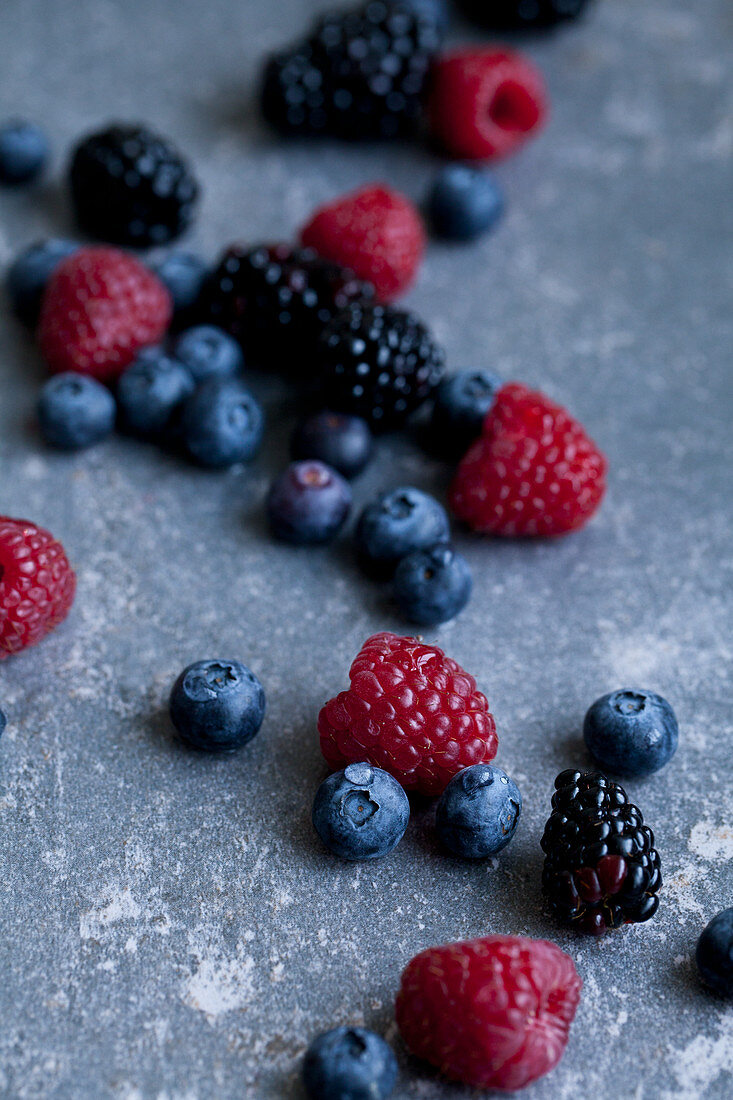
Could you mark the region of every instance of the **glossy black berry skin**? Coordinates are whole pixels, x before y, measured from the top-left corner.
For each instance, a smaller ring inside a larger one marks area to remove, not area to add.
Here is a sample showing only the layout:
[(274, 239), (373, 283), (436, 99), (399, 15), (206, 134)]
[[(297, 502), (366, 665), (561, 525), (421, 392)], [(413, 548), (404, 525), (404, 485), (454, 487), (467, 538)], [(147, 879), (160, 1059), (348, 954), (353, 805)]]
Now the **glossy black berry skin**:
[(553, 811), (546, 824), (541, 843), (544, 852), (543, 889), (558, 920), (582, 932), (597, 935), (626, 923), (638, 923), (651, 919), (658, 907), (658, 892), (662, 884), (660, 857), (655, 847), (653, 831), (644, 824), (641, 811), (629, 801), (623, 788), (602, 774), (568, 770), (557, 776), (552, 803)]
[(374, 293), (371, 285), (357, 278), (350, 270), (322, 259), (311, 249), (294, 248), (286, 243), (245, 248), (235, 245), (226, 250), (202, 289), (198, 309), (201, 320), (220, 327), (240, 342), (248, 356), (263, 367), (306, 379), (313, 374), (315, 349), (322, 329), (333, 317), (352, 302), (372, 300)]
[(262, 113), (269, 123), (283, 135), (336, 136), (346, 140), (398, 138), (415, 130), (421, 118), (423, 93), (433, 55), (439, 44), (437, 21), (417, 12), (413, 6), (385, 0), (371, 0), (358, 10), (332, 12), (319, 21), (310, 35), (290, 49), (270, 57), (264, 69), (261, 90)]
[(440, 381), (444, 370), (444, 353), (421, 320), (409, 312), (385, 305), (354, 304), (342, 312), (323, 330), (319, 352), (320, 387), (325, 402), (332, 408), (363, 417), (376, 432), (400, 427), (431, 393)]
[(178, 677), (172, 689), (169, 704), (171, 719), (181, 738), (191, 746), (213, 752), (229, 751), (240, 747), (252, 739), (261, 727), (265, 710), (265, 692), (259, 680), (241, 661), (226, 659), (209, 659), (196, 662), (186, 667)]
[(346, 520), (352, 504), (352, 493), (348, 482), (335, 470), (316, 460), (293, 462), (273, 483), (268, 494), (266, 505), (270, 528), (275, 537), (295, 545), (317, 545), (331, 541), (336, 536)]
[(392, 1095), (397, 1079), (397, 1064), (395, 1056), (388, 1044), (376, 1034), (361, 1027), (339, 1027), (316, 1037), (307, 1050), (303, 1065), (303, 1083), (308, 1100), (385, 1100)]
[(79, 224), (89, 235), (104, 241), (139, 248), (164, 244), (180, 235), (191, 222), (198, 193), (198, 185), (187, 164), (173, 145), (166, 139), (139, 125), (117, 124), (86, 136), (74, 150), (70, 173), (72, 196)]
[(707, 985), (722, 996), (733, 998), (733, 906), (718, 913), (705, 928), (699, 939), (696, 950), (696, 962), (701, 976)]
[(458, 0), (458, 6), (472, 19), (480, 25), (490, 28), (507, 28), (524, 29), (545, 28), (574, 19), (580, 16), (588, 5), (590, 0), (487, 0)]
[(296, 427), (291, 440), (291, 455), (295, 460), (316, 459), (337, 470), (344, 476), (350, 479), (355, 477), (363, 471), (371, 459), (374, 449), (373, 437), (368, 425), (362, 418), (325, 410), (306, 418)]

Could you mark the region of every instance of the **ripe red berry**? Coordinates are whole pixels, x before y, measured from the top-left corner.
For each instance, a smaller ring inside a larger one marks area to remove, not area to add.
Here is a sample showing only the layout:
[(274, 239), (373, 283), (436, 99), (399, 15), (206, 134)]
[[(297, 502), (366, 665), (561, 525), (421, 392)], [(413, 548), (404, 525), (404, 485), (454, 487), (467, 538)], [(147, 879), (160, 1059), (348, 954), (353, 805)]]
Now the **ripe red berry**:
[(324, 705), (318, 719), (321, 750), (329, 766), (336, 771), (353, 762), (366, 761), (391, 773), (406, 788), (437, 797), (456, 773), (469, 765), (490, 762), (496, 754), (498, 743), (495, 724), (484, 695), (476, 689), (475, 679), (439, 649), (413, 637), (403, 637), (384, 632), (368, 638), (349, 670), (351, 686)]
[(501, 388), (483, 424), (483, 434), (470, 448), (460, 464), (450, 490), (449, 499), (453, 514), (479, 532), (507, 536), (550, 536), (563, 534), (582, 527), (598, 508), (605, 491), (606, 460), (580, 424), (562, 407), (551, 401), (543, 394), (516, 383), (510, 383)]
[(79, 249), (57, 266), (51, 277), (43, 299), (39, 328), (39, 339), (42, 353), (52, 373), (71, 371), (90, 375), (104, 382), (114, 381), (127, 367), (141, 347), (158, 342), (166, 332), (172, 315), (172, 302), (169, 292), (158, 278), (138, 259), (120, 250), (107, 247), (86, 247)]
[(66, 617), (74, 598), (76, 581), (62, 545), (47, 531), (27, 521), (0, 516), (0, 659), (37, 643)]
[(569, 1029), (578, 1006), (582, 984), (571, 958), (552, 942), (521, 937), (497, 935), (428, 949), (414, 957), (403, 972), (396, 1003), (396, 1022), (410, 1052), (438, 1067), (446, 1076), (474, 1087), (510, 1091), (524, 1087), (555, 1068), (567, 1045)]
[(300, 233), (303, 244), (313, 248), (324, 258), (352, 269), (358, 277), (372, 283), (381, 301), (390, 301), (405, 291), (414, 280), (425, 248), (425, 232), (419, 213), (411, 202), (399, 193), (379, 185), (372, 185), (344, 196), (318, 209)]
[(546, 95), (541, 74), (526, 57), (495, 45), (481, 48), (454, 50), (441, 58), (434, 64), (428, 110), (430, 125), (434, 135), (449, 154), (460, 159), (492, 160), (508, 155), (543, 124), (547, 112)]

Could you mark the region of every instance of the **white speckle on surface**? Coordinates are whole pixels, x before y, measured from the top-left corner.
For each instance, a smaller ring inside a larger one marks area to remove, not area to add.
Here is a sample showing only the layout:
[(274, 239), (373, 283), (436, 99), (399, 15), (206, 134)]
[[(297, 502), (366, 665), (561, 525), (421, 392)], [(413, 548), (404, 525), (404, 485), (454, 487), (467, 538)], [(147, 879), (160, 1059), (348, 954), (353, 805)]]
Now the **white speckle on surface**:
[(709, 820), (704, 820), (697, 823), (691, 831), (688, 843), (690, 850), (703, 859), (710, 861), (733, 859), (733, 825), (717, 825)]
[[(711, 1034), (713, 1027), (709, 1028), (707, 1033), (696, 1036), (683, 1048), (672, 1052), (670, 1060), (678, 1087), (665, 1094), (664, 1100), (699, 1100), (709, 1094), (708, 1090), (725, 1074), (733, 1074), (733, 1013), (728, 1013), (720, 1018), (720, 1025), (717, 1035)], [(723, 1096), (722, 1091), (718, 1095)]]
[(121, 921), (136, 920), (141, 916), (142, 908), (133, 896), (129, 887), (125, 886), (116, 891), (112, 891), (100, 904), (82, 913), (79, 922), (79, 932), (82, 940), (101, 939), (111, 926)]
[(199, 936), (193, 938), (193, 952), (197, 960), (194, 971), (184, 982), (181, 997), (186, 1005), (204, 1014), (211, 1023), (220, 1016), (229, 1012), (245, 1008), (255, 996), (254, 970), (256, 966), (252, 957), (243, 953), (242, 944), (238, 945), (236, 953), (228, 958), (220, 951), (211, 947), (201, 948)]

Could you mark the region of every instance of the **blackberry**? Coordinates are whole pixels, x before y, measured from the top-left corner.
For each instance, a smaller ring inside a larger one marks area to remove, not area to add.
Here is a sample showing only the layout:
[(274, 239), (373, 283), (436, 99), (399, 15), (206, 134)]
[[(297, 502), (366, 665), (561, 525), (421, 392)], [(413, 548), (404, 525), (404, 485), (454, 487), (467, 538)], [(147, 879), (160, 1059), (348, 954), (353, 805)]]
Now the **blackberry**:
[(599, 772), (585, 773), (568, 769), (557, 776), (552, 803), (553, 811), (546, 824), (541, 844), (546, 856), (543, 871), (543, 889), (557, 918), (578, 930), (595, 936), (626, 923), (643, 922), (652, 917), (658, 908), (658, 892), (662, 884), (659, 854), (655, 848), (652, 830), (644, 824), (641, 811), (629, 801), (623, 788)]
[(427, 327), (413, 314), (390, 306), (369, 304), (353, 304), (333, 319), (322, 332), (319, 357), (320, 380), (325, 404), (330, 408), (364, 417), (375, 429), (382, 430), (401, 426), (430, 394), (441, 378), (444, 366), (443, 349), (435, 343)]
[(360, 280), (348, 269), (322, 259), (311, 249), (296, 249), (287, 244), (259, 245), (248, 250), (236, 245), (227, 249), (203, 289), (198, 306), (202, 320), (217, 325), (236, 338), (254, 359), (265, 365), (274, 359), (284, 360), (283, 365), (296, 368), (297, 373), (308, 374), (312, 369), (312, 360), (321, 330), (338, 312), (354, 301), (370, 300), (375, 292), (370, 284)]
[(474, 21), (484, 26), (494, 28), (531, 28), (552, 26), (558, 23), (577, 18), (587, 6), (589, 0), (494, 0), (490, 4), (485, 0), (458, 0), (458, 6)]
[(433, 54), (438, 47), (440, 35), (435, 20), (426, 17), (413, 6), (389, 0), (372, 0), (356, 11), (331, 13), (319, 21), (308, 38), (267, 60), (262, 80), (261, 105), (264, 117), (279, 133), (317, 136), (327, 134), (346, 139), (398, 138), (416, 129), (421, 115), (422, 95)]
[(181, 234), (190, 223), (198, 193), (198, 186), (186, 163), (168, 140), (139, 125), (116, 124), (86, 136), (75, 149), (70, 170), (72, 196), (78, 221), (83, 229), (92, 236), (110, 242), (136, 247), (164, 244)]

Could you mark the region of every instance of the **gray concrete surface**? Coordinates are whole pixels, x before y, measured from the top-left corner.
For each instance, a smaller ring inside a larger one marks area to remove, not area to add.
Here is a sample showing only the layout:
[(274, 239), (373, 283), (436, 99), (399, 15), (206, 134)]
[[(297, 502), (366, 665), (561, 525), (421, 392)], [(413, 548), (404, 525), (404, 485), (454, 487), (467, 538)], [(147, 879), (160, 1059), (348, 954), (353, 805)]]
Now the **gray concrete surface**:
[[(287, 394), (278, 382), (253, 381), (268, 403), (272, 426), (265, 452), (252, 468), (211, 475), (121, 438), (72, 458), (44, 451), (33, 429), (33, 401), (44, 372), (32, 344), (3, 311), (0, 321), (0, 509), (49, 525), (64, 541), (79, 573), (79, 595), (70, 620), (40, 647), (0, 666), (0, 701), (10, 719), (0, 747), (0, 1095), (15, 1098), (166, 1100), (299, 1097), (298, 1060), (312, 1033), (342, 1022), (365, 1022), (395, 1039), (401, 1062), (398, 1098), (445, 1100), (469, 1097), (405, 1056), (392, 1026), (392, 1000), (405, 962), (428, 944), (494, 931), (550, 936), (572, 953), (586, 985), (562, 1065), (526, 1094), (534, 1100), (612, 1095), (619, 1100), (713, 1100), (733, 1094), (733, 1014), (699, 987), (691, 957), (699, 929), (733, 897), (730, 683), (730, 432), (731, 90), (727, 75), (733, 25), (727, 0), (601, 0), (584, 24), (526, 46), (548, 77), (553, 121), (538, 141), (499, 169), (510, 203), (499, 232), (471, 249), (432, 245), (410, 304), (434, 324), (453, 366), (483, 364), (542, 387), (576, 411), (611, 458), (611, 487), (601, 514), (584, 532), (552, 545), (459, 540), (477, 575), (476, 596), (458, 621), (429, 634), (474, 673), (491, 700), (500, 733), (499, 761), (521, 784), (526, 808), (516, 840), (497, 860), (469, 867), (436, 851), (429, 808), (417, 809), (405, 840), (392, 856), (369, 866), (342, 865), (323, 852), (308, 823), (312, 794), (324, 773), (314, 729), (318, 707), (344, 684), (349, 662), (369, 632), (404, 626), (351, 563), (347, 545), (306, 553), (271, 544), (262, 522), (262, 492), (285, 456)], [(47, 126), (57, 151), (52, 176), (32, 192), (0, 193), (0, 264), (37, 236), (72, 232), (62, 180), (64, 157), (79, 132), (109, 117), (142, 117), (176, 138), (194, 159), (206, 193), (190, 243), (212, 257), (228, 240), (289, 237), (315, 203), (365, 181), (382, 177), (419, 198), (437, 162), (422, 148), (285, 147), (259, 127), (249, 96), (262, 53), (302, 28), (312, 5), (303, 0), (231, 3), (226, 0), (5, 0), (0, 11), (0, 113), (29, 115)], [(585, 709), (600, 693), (629, 683), (652, 687), (673, 701), (682, 727), (678, 757), (658, 777), (627, 785), (657, 834), (666, 882), (654, 922), (593, 942), (560, 932), (542, 911), (539, 838), (556, 772), (586, 762), (579, 731)], [(234, 758), (210, 759), (183, 751), (171, 737), (164, 708), (168, 687), (183, 664), (202, 656), (232, 654), (249, 662), (268, 689), (268, 716), (256, 742)], [(442, 493), (446, 474), (403, 438), (386, 442), (356, 496), (405, 480)]]

